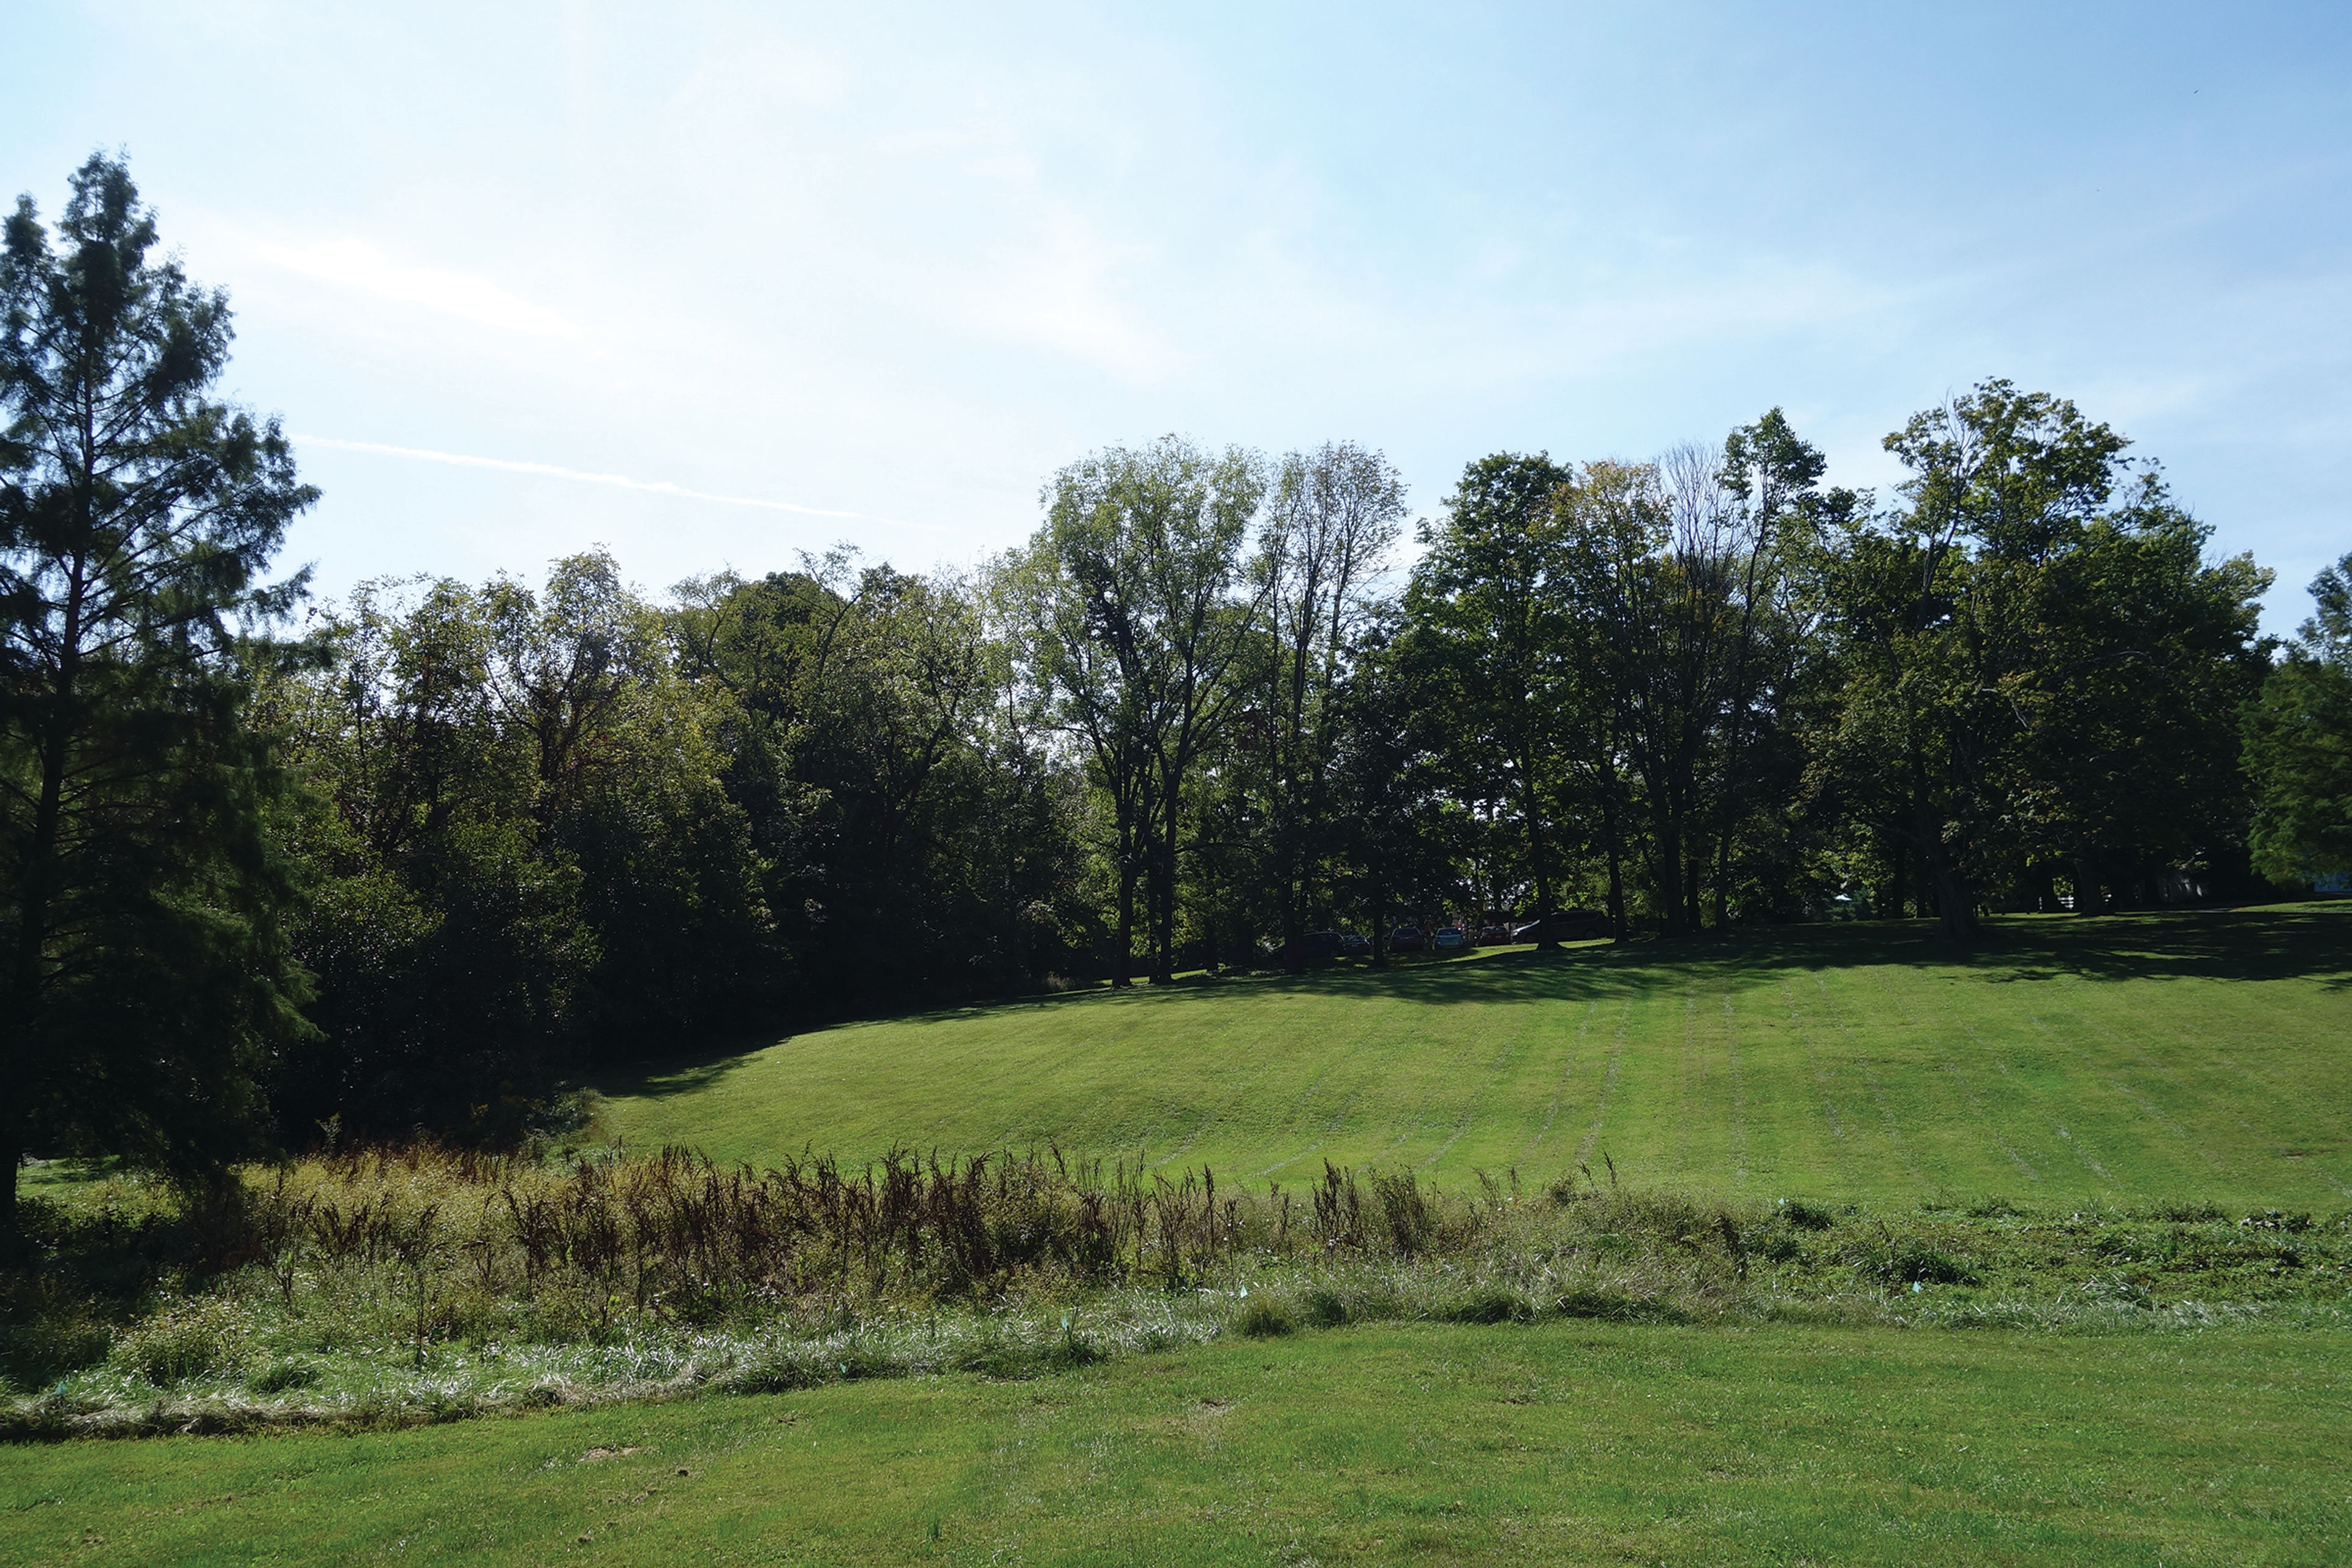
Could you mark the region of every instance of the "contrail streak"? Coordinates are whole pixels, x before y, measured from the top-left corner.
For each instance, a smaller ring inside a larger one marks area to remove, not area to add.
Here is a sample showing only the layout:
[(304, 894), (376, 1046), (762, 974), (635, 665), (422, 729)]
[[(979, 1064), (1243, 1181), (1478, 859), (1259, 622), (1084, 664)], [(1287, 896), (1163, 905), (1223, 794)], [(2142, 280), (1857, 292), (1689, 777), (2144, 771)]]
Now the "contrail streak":
[(495, 469), (603, 485), (686, 499), (809, 516), (877, 521), (898, 526), (927, 527), (852, 510), (824, 509), (764, 499), (733, 496), (688, 489), (668, 481), (647, 481), (614, 474), (587, 472), (543, 463), (497, 458), (369, 442), (297, 434), (291, 439), (317, 447), (435, 462), (455, 466)]

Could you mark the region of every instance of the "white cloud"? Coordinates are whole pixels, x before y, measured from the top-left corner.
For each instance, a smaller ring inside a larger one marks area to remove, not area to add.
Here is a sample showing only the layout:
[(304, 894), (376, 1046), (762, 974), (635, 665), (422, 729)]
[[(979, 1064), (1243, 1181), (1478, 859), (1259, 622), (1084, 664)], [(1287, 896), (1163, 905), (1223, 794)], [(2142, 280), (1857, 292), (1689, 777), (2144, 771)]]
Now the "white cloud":
[(790, 502), (697, 490), (665, 480), (648, 481), (620, 475), (578, 470), (541, 462), (498, 458), (392, 445), (298, 434), (292, 437), (297, 443), (332, 449), (426, 461), (461, 467), (485, 468), (602, 485), (689, 500), (811, 516), (873, 521), (902, 527), (926, 527), (854, 510), (818, 508)]
[(581, 329), (552, 310), (515, 294), (485, 279), (443, 269), (408, 266), (390, 258), (367, 242), (354, 238), (333, 238), (296, 246), (260, 241), (252, 247), (258, 258), (291, 271), (354, 290), (420, 307), (478, 323), (531, 335), (574, 339), (584, 337)]

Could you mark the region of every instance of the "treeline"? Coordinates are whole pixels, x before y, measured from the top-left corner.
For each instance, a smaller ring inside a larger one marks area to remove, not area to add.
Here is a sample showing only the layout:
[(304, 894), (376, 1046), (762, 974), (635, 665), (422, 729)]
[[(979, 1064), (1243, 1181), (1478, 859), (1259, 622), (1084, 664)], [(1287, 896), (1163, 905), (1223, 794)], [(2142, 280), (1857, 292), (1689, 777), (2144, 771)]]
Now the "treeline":
[(2208, 559), (2207, 533), (2115, 433), (2060, 399), (1990, 381), (1888, 437), (1907, 478), (1883, 496), (1824, 486), (1824, 462), (1778, 412), (1644, 464), (1500, 454), (1471, 463), (1434, 513), (1415, 521), (1383, 457), (1344, 443), (1274, 458), (1171, 439), (1096, 454), (1051, 478), (1034, 539), (967, 574), (909, 574), (839, 550), (768, 576), (698, 578), (650, 597), (597, 552), (557, 562), (542, 583), (379, 582), (294, 624), (303, 584), (267, 581), (288, 522), (314, 500), (278, 428), (213, 398), (230, 338), (226, 300), (184, 279), (120, 163), (86, 164), (54, 237), (21, 201), (0, 258), (0, 789), (5, 789), (0, 1153), (12, 1175), (24, 1151), (112, 1152), (194, 1178), (249, 1149), (343, 1131), (511, 1138), (563, 1069), (794, 1018), (1304, 958), (1307, 931), (1600, 909), (1621, 938), (1839, 916), (1933, 915), (1958, 940), (1989, 910), (2142, 907), (2352, 869), (2352, 557), (2316, 584), (2322, 614), (2284, 650), (2256, 635), (2266, 574), (2247, 558)]
[(688, 581), (658, 604), (630, 590), (603, 554), (558, 562), (543, 584), (381, 584), (313, 622), (310, 661), (264, 680), (255, 721), (299, 781), (277, 828), (308, 892), (290, 930), (320, 1036), (287, 1056), (276, 1098), (309, 1120), (509, 1132), (550, 1069), (595, 1054), (641, 1055), (772, 1020), (1305, 959), (1309, 928), (1526, 920), (1563, 903), (1600, 907), (1621, 937), (1845, 915), (1933, 915), (1958, 939), (1988, 910), (2103, 910), (2254, 892), (2241, 727), (2273, 662), (2254, 630), (2265, 575), (2247, 559), (2208, 561), (2205, 531), (2070, 404), (1989, 383), (1889, 438), (1914, 476), (1886, 500), (1822, 486), (1822, 460), (1778, 415), (1646, 464), (1499, 455), (1471, 464), (1402, 568), (1403, 486), (1381, 456), (1342, 443), (1272, 460), (1174, 440), (1097, 454), (1053, 477), (1034, 539), (969, 576), (911, 576), (840, 551), (785, 574)]

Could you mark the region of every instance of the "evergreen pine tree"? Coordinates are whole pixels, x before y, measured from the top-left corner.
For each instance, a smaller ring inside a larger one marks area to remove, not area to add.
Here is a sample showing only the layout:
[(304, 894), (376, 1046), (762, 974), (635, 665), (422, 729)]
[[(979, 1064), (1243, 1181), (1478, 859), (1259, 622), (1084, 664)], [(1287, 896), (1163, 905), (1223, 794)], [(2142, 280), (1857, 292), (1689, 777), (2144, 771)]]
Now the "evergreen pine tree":
[(250, 1148), (261, 1122), (257, 1077), (270, 1053), (300, 1033), (299, 983), (280, 924), (293, 889), (264, 823), (278, 787), (266, 738), (247, 721), (253, 668), (288, 651), (255, 634), (300, 593), (300, 579), (268, 587), (262, 578), (290, 520), (313, 501), (278, 426), (211, 398), (232, 338), (226, 295), (192, 285), (173, 258), (156, 258), (157, 228), (122, 163), (100, 154), (81, 166), (53, 236), (25, 196), (7, 218), (0, 258), (0, 1246), (16, 1233), (16, 1172), (26, 1151), (113, 1154), (184, 1182), (203, 1180)]

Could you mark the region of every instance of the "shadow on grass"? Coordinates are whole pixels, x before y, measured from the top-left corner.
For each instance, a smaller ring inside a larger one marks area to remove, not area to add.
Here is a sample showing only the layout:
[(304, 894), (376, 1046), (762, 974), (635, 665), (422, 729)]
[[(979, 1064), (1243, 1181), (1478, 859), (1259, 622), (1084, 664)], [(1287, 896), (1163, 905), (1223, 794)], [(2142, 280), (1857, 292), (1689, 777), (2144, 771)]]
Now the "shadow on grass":
[(699, 1092), (716, 1086), (763, 1051), (792, 1041), (793, 1036), (739, 1037), (710, 1041), (700, 1047), (674, 1051), (614, 1065), (591, 1075), (595, 1091), (608, 1098), (658, 1100)]
[[(1636, 995), (1667, 984), (1736, 990), (1775, 984), (1788, 973), (1887, 965), (1967, 970), (1993, 984), (2047, 982), (2071, 976), (2095, 980), (2319, 981), (2327, 991), (2352, 991), (2352, 906), (2159, 912), (2104, 917), (2031, 916), (1995, 918), (1974, 942), (1961, 947), (1937, 939), (1931, 920), (1763, 927), (1690, 940), (1580, 944), (1551, 952), (1513, 947), (1441, 962), (1410, 961), (1384, 971), (1349, 965), (1289, 975), (1188, 978), (1171, 985), (1088, 991), (892, 1014), (813, 1026), (813, 1030), (895, 1024), (944, 1023), (1013, 1011), (1097, 1006), (1157, 1007), (1217, 998), (1307, 994), (1406, 1002), (1436, 1007), (1537, 1001), (1577, 1002)], [(759, 1052), (791, 1041), (737, 1039), (607, 1073), (598, 1087), (613, 1096), (664, 1098), (712, 1088)]]
[(2002, 921), (1969, 961), (1970, 967), (1996, 971), (1989, 978), (2032, 982), (2074, 974), (2099, 980), (2319, 981), (2327, 991), (2352, 991), (2352, 907), (2266, 909), (2131, 914), (2088, 920), (2046, 917)]

